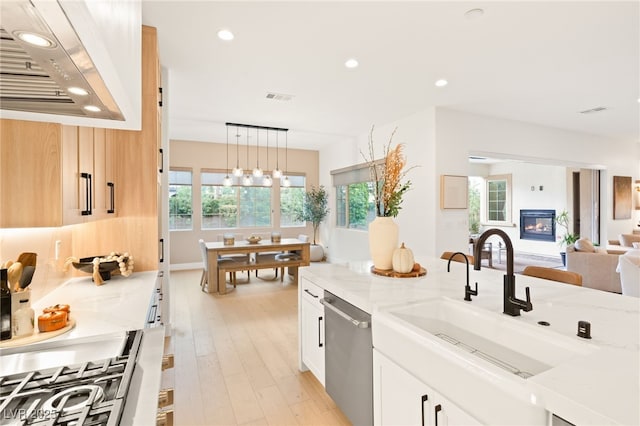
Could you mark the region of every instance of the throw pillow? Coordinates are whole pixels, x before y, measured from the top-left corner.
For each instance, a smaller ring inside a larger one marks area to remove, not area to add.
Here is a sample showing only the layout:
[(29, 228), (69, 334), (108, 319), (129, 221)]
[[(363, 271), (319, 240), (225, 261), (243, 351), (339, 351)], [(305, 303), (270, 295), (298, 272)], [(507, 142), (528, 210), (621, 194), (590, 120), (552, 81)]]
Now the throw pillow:
[(632, 247), (633, 242), (640, 242), (640, 235), (634, 234), (621, 234), (619, 238), (620, 242), (620, 245), (628, 247)]
[(575, 242), (574, 246), (577, 251), (590, 252), (596, 252), (595, 248), (593, 244), (589, 239), (585, 238), (580, 238)]

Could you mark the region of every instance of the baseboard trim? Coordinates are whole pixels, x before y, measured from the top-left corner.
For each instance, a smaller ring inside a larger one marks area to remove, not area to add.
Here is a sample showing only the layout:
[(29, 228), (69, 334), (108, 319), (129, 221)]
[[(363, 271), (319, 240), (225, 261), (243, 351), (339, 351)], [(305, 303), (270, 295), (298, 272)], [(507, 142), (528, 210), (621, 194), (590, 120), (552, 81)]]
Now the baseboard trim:
[(171, 271), (190, 270), (196, 269), (200, 269), (204, 268), (202, 262), (197, 262), (193, 263), (171, 264), (169, 270)]

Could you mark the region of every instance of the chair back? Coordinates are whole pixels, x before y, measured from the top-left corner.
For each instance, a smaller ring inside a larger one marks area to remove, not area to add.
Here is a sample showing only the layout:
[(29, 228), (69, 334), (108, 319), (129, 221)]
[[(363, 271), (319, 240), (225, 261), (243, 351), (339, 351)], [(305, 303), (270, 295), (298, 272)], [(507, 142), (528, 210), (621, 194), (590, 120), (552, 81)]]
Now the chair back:
[(304, 234), (299, 234), (297, 238), (301, 241), (304, 242), (308, 242), (309, 240), (309, 239), (308, 235)]
[(207, 273), (208, 271), (208, 261), (207, 248), (204, 240), (203, 239), (199, 239), (199, 245), (201, 250), (201, 254), (203, 262), (203, 268)]
[(578, 273), (551, 268), (535, 266), (526, 266), (521, 274), (536, 277), (554, 281), (566, 283), (579, 286), (582, 286), (582, 275)]
[[(453, 261), (462, 263), (466, 263), (464, 256), (458, 253), (449, 251), (444, 251), (440, 257), (440, 258), (448, 261), (450, 259)], [(471, 255), (466, 255), (466, 256), (471, 266), (474, 262), (474, 257)], [(455, 255), (454, 257), (454, 253), (456, 253)]]

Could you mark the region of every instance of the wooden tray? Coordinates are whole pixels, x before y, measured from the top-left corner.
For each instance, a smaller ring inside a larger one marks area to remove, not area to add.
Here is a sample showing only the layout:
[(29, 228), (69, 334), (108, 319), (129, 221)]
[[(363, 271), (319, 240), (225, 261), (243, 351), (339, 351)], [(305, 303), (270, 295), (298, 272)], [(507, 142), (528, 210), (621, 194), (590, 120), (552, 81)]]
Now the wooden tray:
[(69, 319), (66, 326), (60, 329), (48, 332), (38, 332), (36, 325), (36, 330), (33, 335), (14, 338), (0, 342), (0, 348), (7, 348), (16, 347), (38, 342), (52, 338), (60, 335), (65, 333), (75, 327), (76, 322), (73, 318)]
[(407, 273), (403, 273), (397, 272), (393, 270), (384, 270), (378, 269), (373, 266), (371, 268), (371, 272), (377, 275), (388, 277), (397, 278), (413, 278), (427, 275), (427, 271), (424, 267), (420, 267), (420, 271), (414, 271)]

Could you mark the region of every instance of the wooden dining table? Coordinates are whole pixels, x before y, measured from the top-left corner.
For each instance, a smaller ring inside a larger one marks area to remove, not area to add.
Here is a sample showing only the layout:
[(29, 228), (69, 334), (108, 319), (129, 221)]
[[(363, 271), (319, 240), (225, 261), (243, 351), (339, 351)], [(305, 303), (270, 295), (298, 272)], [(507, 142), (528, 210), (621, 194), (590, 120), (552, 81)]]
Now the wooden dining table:
[[(278, 268), (290, 268), (293, 272), (294, 283), (298, 284), (298, 276), (297, 269), (301, 266), (308, 266), (310, 262), (310, 243), (293, 238), (282, 238), (280, 242), (272, 242), (268, 240), (262, 240), (256, 243), (251, 243), (245, 240), (235, 242), (231, 245), (226, 245), (222, 242), (206, 242), (208, 261), (208, 292), (226, 293), (226, 283), (225, 276), (226, 272), (232, 272), (250, 270)], [(219, 262), (219, 257), (233, 254), (245, 254), (251, 260), (234, 262)], [(296, 252), (297, 256), (290, 258), (285, 257), (281, 260), (274, 257), (262, 257), (258, 255), (265, 252)], [(252, 253), (256, 256), (251, 257)]]

